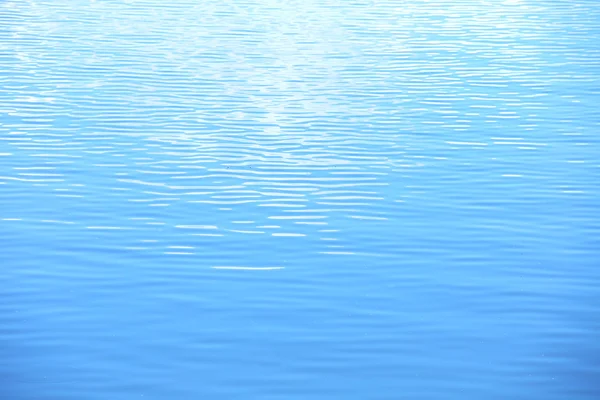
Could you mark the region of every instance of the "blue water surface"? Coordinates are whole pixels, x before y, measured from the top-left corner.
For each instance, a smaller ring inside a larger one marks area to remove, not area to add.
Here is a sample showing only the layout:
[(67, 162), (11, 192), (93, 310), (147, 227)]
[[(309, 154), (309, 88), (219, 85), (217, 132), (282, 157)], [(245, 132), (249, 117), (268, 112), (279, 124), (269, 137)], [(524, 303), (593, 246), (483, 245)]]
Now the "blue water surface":
[(593, 0), (413, 0), (225, 0), (1, 0), (0, 11), (0, 398), (8, 400), (337, 399), (349, 400), (598, 399), (600, 395), (600, 2)]

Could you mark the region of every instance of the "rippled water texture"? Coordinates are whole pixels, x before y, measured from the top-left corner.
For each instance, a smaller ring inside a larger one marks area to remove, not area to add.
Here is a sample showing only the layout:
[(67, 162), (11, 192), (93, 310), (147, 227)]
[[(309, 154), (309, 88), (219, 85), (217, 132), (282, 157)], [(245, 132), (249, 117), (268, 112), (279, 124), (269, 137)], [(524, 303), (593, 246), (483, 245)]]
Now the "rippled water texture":
[(0, 365), (2, 400), (338, 399), (350, 400), (409, 399), (598, 399), (600, 369), (600, 199), (600, 2), (593, 0), (433, 1), (242, 0), (236, 1), (4, 0), (0, 2)]

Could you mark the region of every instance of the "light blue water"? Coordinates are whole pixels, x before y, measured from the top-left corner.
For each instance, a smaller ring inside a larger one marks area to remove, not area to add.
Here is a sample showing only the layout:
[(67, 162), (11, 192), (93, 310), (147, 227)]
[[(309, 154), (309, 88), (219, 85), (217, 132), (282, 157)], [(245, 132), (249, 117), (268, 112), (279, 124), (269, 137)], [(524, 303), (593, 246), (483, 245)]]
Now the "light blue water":
[(430, 1), (242, 0), (238, 1), (0, 0), (0, 398), (10, 400), (374, 399), (597, 399), (600, 394), (600, 216), (600, 3), (594, 0)]

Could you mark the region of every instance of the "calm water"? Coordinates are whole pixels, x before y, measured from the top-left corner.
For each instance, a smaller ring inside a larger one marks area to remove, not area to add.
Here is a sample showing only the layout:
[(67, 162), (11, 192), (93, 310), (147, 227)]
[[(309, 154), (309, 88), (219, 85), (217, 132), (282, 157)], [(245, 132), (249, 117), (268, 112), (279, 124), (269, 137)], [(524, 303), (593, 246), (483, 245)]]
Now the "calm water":
[(595, 0), (432, 1), (242, 0), (238, 1), (2, 0), (0, 4), (0, 398), (10, 400), (373, 399), (598, 399), (600, 371), (600, 3)]

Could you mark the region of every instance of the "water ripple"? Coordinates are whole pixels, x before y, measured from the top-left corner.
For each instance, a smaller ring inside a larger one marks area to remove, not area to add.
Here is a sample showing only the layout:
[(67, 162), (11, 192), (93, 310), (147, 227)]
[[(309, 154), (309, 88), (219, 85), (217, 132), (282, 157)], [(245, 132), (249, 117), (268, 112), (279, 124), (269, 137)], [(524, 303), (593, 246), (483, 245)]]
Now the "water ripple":
[[(599, 155), (600, 7), (596, 1), (532, 0), (478, 1), (307, 0), (177, 1), (0, 0), (0, 232), (6, 276), (6, 305), (0, 307), (1, 337), (24, 360), (0, 372), (20, 376), (11, 387), (15, 399), (39, 397), (28, 385), (53, 398), (127, 399), (140, 395), (153, 398), (390, 398), (390, 393), (404, 393), (407, 398), (594, 398), (594, 312), (597, 294)], [(7, 349), (7, 360), (21, 360)]]

